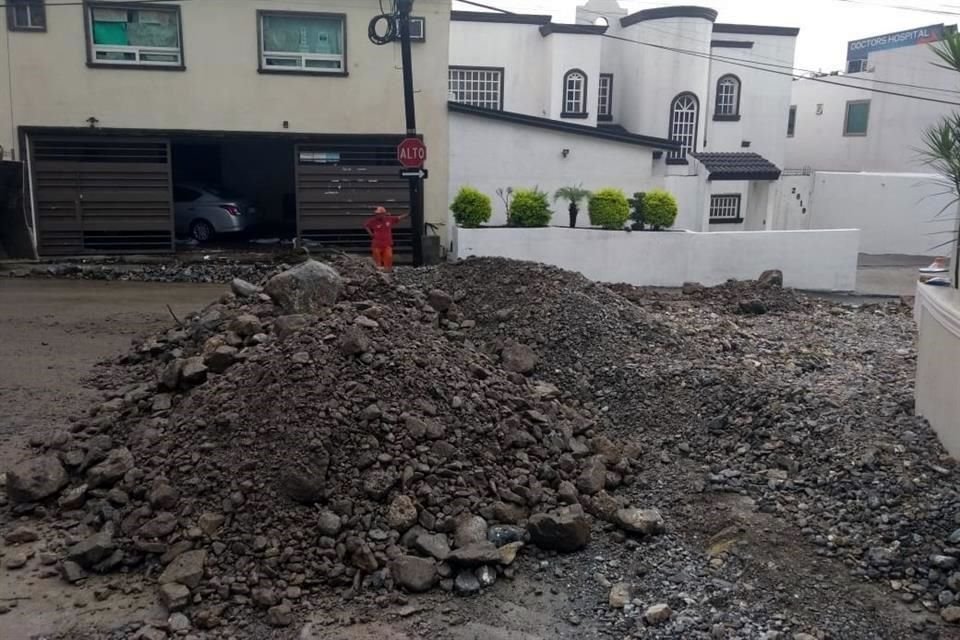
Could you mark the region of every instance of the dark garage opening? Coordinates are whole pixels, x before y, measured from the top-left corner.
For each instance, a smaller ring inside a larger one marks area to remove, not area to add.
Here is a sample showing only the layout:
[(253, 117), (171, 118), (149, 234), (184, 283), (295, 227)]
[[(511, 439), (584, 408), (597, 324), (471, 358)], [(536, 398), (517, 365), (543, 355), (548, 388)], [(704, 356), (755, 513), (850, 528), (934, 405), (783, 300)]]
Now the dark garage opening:
[[(142, 253), (286, 246), (298, 238), (307, 246), (350, 252), (368, 252), (370, 242), (362, 224), (381, 204), (397, 215), (410, 213), (408, 181), (401, 176), (395, 152), (402, 135), (322, 135), (179, 131), (85, 130), (54, 128), (23, 129), (29, 140), (39, 255)], [(412, 252), (412, 233), (408, 219), (395, 230), (395, 249), (401, 261)]]
[[(184, 136), (171, 138), (174, 203), (178, 242), (180, 247), (196, 244), (196, 240), (203, 240), (202, 244), (218, 245), (249, 242), (258, 239), (290, 239), (296, 236), (296, 192), (294, 162), (295, 146), (292, 140), (260, 137), (227, 136), (221, 137)], [(236, 225), (224, 207), (237, 200), (246, 201), (256, 212), (242, 223), (242, 230), (223, 232), (217, 218)], [(203, 229), (194, 234), (190, 233), (205, 222), (217, 227), (211, 239), (204, 238)], [(200, 192), (201, 197), (192, 201)]]

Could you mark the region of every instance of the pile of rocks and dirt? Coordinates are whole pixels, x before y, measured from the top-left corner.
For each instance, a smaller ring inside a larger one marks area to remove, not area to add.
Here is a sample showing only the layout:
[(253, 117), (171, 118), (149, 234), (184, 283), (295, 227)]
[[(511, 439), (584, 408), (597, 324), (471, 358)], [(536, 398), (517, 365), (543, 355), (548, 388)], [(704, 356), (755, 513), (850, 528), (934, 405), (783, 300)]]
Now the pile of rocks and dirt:
[[(547, 551), (574, 552), (586, 546), (597, 519), (638, 538), (661, 533), (666, 525), (658, 510), (637, 508), (615, 494), (632, 483), (641, 464), (640, 449), (602, 435), (602, 411), (563, 398), (556, 387), (529, 377), (539, 357), (528, 345), (512, 340), (492, 359), (470, 337), (475, 324), (463, 315), (454, 296), (442, 290), (397, 286), (360, 262), (344, 261), (340, 272), (313, 260), (268, 279), (263, 287), (235, 279), (230, 294), (161, 335), (144, 340), (122, 359), (117, 385), (103, 403), (56, 435), (34, 441), (38, 454), (6, 473), (6, 492), (12, 513), (51, 520), (59, 534), (46, 543), (64, 580), (80, 583), (89, 573), (141, 572), (157, 582), (161, 601), (171, 612), (190, 607), (194, 626), (209, 629), (252, 608), (262, 609), (269, 625), (288, 626), (305, 594), (328, 588), (376, 594), (386, 604), (392, 591), (423, 592), (436, 587), (462, 594), (474, 593), (513, 573), (516, 556), (528, 543)], [(10, 541), (24, 539), (30, 527), (7, 532)]]
[[(654, 501), (675, 525), (698, 514), (690, 505), (692, 496), (738, 494), (752, 498), (759, 510), (787, 521), (824, 556), (843, 559), (855, 577), (881, 581), (915, 612), (934, 612), (949, 622), (960, 622), (960, 471), (924, 420), (913, 414), (913, 384), (916, 362), (912, 309), (898, 301), (849, 307), (780, 288), (781, 276), (770, 272), (757, 282), (732, 282), (712, 289), (689, 285), (676, 292), (620, 285), (608, 288), (544, 265), (483, 259), (401, 274), (404, 284), (447, 289), (457, 297), (465, 314), (476, 320), (475, 336), (490, 346), (512, 339), (536, 345), (541, 361), (536, 372), (570, 398), (602, 414), (608, 437), (641, 437), (647, 461), (628, 492), (634, 501)], [(563, 302), (580, 295), (585, 303), (577, 309)], [(617, 291), (620, 299), (608, 303), (611, 289)]]

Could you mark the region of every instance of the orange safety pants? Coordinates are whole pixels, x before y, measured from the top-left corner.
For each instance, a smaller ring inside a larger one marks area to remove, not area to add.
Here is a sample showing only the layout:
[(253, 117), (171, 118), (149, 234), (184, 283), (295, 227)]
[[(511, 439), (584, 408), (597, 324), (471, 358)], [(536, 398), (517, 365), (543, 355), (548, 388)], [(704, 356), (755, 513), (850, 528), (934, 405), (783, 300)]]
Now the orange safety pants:
[(386, 271), (392, 271), (393, 265), (393, 247), (372, 247), (372, 253), (373, 259), (376, 265)]

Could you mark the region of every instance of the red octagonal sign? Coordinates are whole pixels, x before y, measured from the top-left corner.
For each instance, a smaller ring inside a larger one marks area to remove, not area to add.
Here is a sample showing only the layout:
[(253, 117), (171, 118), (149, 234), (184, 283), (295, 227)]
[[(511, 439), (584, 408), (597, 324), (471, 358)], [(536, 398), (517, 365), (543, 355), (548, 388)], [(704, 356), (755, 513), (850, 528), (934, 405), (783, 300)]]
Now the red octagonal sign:
[(417, 138), (406, 138), (397, 146), (397, 154), (398, 160), (404, 168), (415, 169), (423, 167), (426, 160), (427, 150), (423, 141)]

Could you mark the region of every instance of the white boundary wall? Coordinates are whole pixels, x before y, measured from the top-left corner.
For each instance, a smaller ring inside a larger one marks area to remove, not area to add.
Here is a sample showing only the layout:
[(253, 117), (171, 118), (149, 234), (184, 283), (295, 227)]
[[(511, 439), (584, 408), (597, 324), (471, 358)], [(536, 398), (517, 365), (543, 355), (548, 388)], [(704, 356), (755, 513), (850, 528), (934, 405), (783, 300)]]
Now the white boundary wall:
[(950, 288), (933, 287), (918, 284), (915, 307), (915, 315), (919, 329), (917, 371), (915, 386), (916, 413), (928, 420), (949, 453), (955, 458), (960, 458), (960, 396), (957, 392), (957, 381), (960, 376), (960, 292)]
[(834, 291), (855, 291), (860, 231), (853, 229), (810, 231), (709, 232), (624, 232), (551, 227), (534, 229), (456, 229), (455, 257), (501, 257), (545, 263), (581, 273), (591, 279), (603, 282), (624, 282), (637, 285), (676, 287), (686, 282), (697, 282), (710, 286), (720, 284), (729, 279), (754, 279), (767, 269), (781, 269), (785, 286), (809, 290)]
[(949, 253), (950, 249), (936, 246), (949, 241), (956, 228), (957, 211), (938, 176), (933, 174), (817, 172), (812, 176), (786, 177), (780, 193), (774, 227), (782, 229), (817, 229), (856, 228), (861, 230), (861, 252), (869, 254), (941, 255)]

